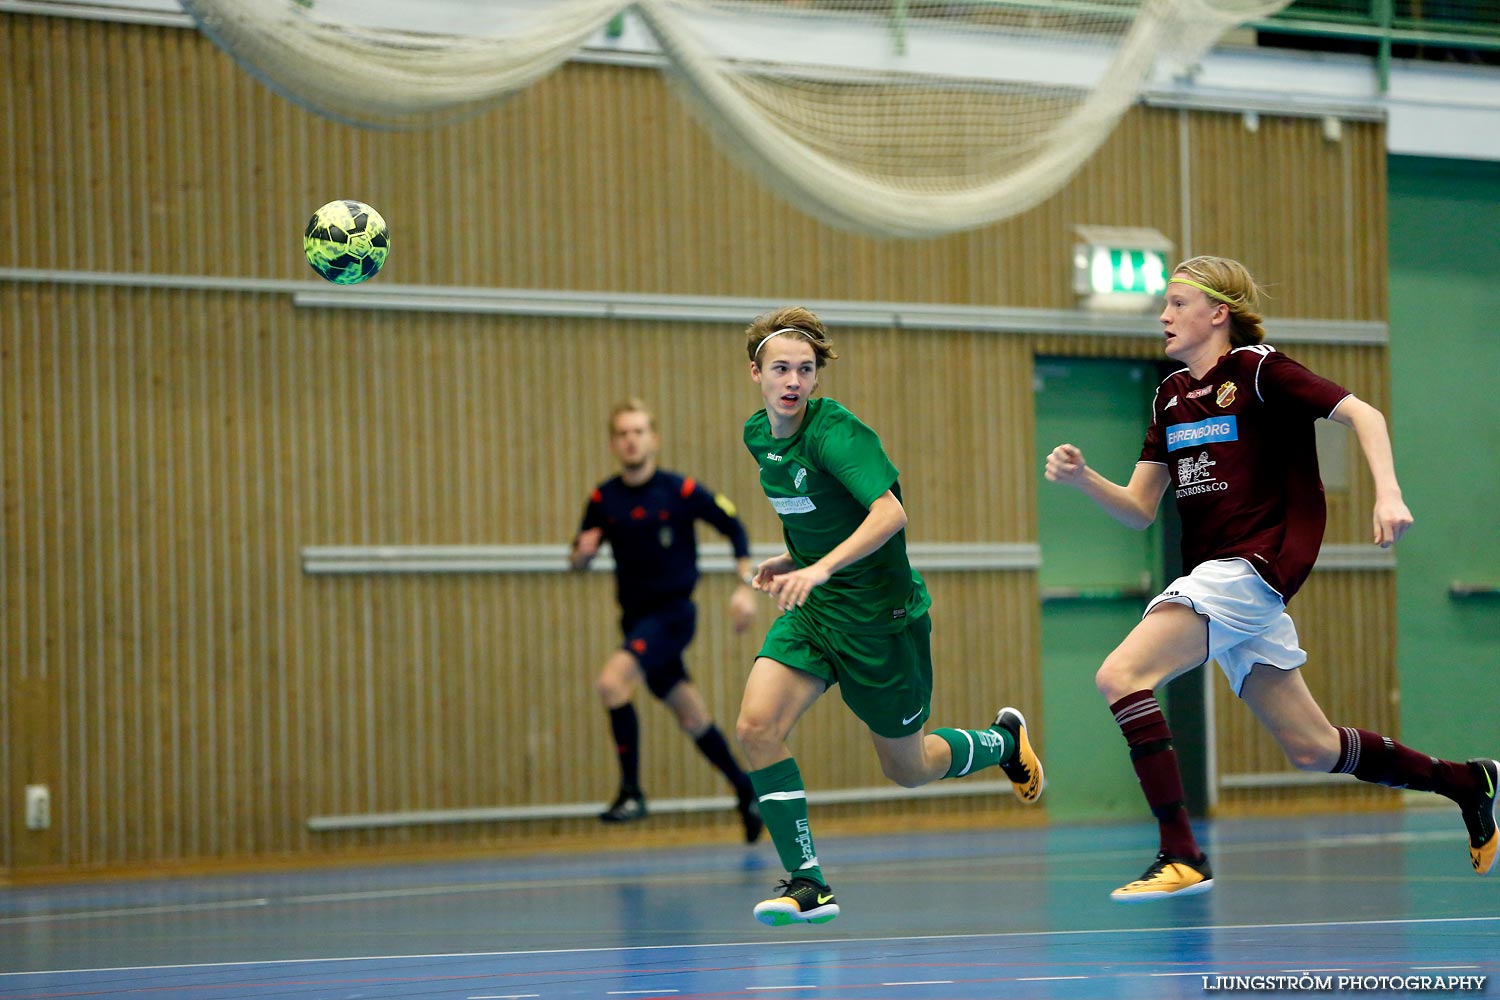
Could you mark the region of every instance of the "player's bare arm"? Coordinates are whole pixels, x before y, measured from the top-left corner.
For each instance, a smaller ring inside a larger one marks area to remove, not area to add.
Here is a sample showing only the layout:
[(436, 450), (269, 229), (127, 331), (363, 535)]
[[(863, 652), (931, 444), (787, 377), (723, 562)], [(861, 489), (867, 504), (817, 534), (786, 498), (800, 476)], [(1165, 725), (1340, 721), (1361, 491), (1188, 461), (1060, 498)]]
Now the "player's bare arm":
[(1161, 500), (1170, 482), (1170, 475), (1166, 467), (1150, 463), (1138, 463), (1128, 484), (1122, 486), (1106, 478), (1088, 466), (1081, 450), (1070, 444), (1062, 444), (1053, 449), (1046, 459), (1045, 477), (1048, 481), (1075, 486), (1119, 522), (1137, 530), (1144, 530), (1154, 522)]
[(1415, 521), (1404, 501), (1395, 473), (1392, 448), (1385, 418), (1380, 410), (1351, 395), (1341, 402), (1330, 418), (1354, 431), (1373, 478), (1375, 489), (1375, 501), (1372, 519), (1372, 541), (1383, 548), (1393, 545)]
[(749, 558), (736, 558), (736, 572), (741, 584), (734, 589), (730, 599), (730, 616), (733, 629), (737, 634), (745, 631), (754, 620), (756, 609), (756, 601), (753, 588), (755, 578)]
[(888, 490), (871, 504), (867, 516), (851, 535), (814, 564), (777, 575), (764, 588), (777, 602), (782, 611), (803, 605), (812, 590), (824, 583), (837, 571), (862, 559), (876, 551), (908, 523), (904, 508), (892, 491)]
[(576, 570), (586, 569), (597, 555), (603, 540), (603, 528), (596, 527), (582, 531), (576, 536), (569, 555), (569, 564), (571, 569)]

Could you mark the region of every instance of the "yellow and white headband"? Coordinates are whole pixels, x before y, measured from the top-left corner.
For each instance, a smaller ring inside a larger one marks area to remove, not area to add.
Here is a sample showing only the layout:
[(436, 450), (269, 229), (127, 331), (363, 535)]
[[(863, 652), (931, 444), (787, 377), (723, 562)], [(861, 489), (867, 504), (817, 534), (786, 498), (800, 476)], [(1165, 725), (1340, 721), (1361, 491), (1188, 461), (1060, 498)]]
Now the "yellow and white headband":
[(1174, 276), (1169, 281), (1169, 283), (1181, 283), (1197, 288), (1213, 298), (1233, 306), (1239, 304), (1236, 300), (1225, 294), (1205, 284), (1192, 279)]

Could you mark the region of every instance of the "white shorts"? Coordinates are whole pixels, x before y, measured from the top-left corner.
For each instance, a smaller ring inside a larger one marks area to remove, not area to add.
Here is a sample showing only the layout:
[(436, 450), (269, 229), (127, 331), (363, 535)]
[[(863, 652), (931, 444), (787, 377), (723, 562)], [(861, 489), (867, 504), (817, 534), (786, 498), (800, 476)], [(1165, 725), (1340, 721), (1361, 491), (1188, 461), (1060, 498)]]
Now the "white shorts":
[(1165, 602), (1184, 604), (1207, 618), (1208, 626), (1208, 659), (1216, 659), (1237, 697), (1253, 666), (1263, 663), (1288, 671), (1306, 663), (1307, 655), (1300, 646), (1294, 623), (1285, 610), (1284, 602), (1245, 559), (1233, 558), (1203, 562), (1188, 575), (1175, 579), (1167, 589), (1150, 601), (1143, 616)]

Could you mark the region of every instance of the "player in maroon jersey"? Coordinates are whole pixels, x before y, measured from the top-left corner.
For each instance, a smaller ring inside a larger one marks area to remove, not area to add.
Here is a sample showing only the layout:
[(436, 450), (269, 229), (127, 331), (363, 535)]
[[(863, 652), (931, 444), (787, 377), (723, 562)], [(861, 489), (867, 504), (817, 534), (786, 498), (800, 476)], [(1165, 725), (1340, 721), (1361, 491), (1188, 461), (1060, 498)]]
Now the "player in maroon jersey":
[(1160, 829), (1160, 852), (1142, 876), (1110, 894), (1118, 902), (1134, 902), (1202, 892), (1212, 887), (1212, 869), (1192, 834), (1170, 731), (1153, 690), (1173, 678), (1214, 658), (1241, 697), (1299, 770), (1351, 773), (1360, 780), (1441, 794), (1458, 803), (1469, 833), (1472, 866), (1481, 876), (1494, 869), (1497, 852), (1495, 807), (1500, 761), (1476, 758), (1465, 763), (1436, 759), (1373, 732), (1331, 725), (1297, 669), (1307, 660), (1285, 606), (1308, 576), (1321, 545), (1326, 513), (1314, 442), (1314, 420), (1325, 417), (1353, 429), (1376, 484), (1372, 540), (1383, 548), (1393, 545), (1414, 522), (1397, 483), (1387, 425), (1380, 411), (1263, 343), (1257, 284), (1241, 263), (1223, 258), (1196, 256), (1174, 268), (1161, 315), (1167, 356), (1185, 365), (1158, 387), (1141, 457), (1127, 486), (1111, 482), (1089, 467), (1077, 446), (1061, 444), (1046, 458), (1046, 479), (1076, 486), (1119, 522), (1142, 530), (1154, 521), (1163, 493), (1173, 490), (1181, 518), (1184, 573), (1150, 602), (1141, 621), (1104, 661), (1095, 679), (1126, 739), (1135, 770)]

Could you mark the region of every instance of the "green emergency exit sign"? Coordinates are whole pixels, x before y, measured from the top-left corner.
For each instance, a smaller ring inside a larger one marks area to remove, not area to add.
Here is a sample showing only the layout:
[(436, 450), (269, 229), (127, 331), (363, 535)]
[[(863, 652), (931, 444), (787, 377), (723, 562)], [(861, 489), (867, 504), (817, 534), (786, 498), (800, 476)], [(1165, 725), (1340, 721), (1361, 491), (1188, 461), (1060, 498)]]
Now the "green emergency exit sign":
[(1073, 253), (1073, 284), (1080, 309), (1148, 313), (1157, 310), (1166, 291), (1174, 249), (1173, 242), (1157, 230), (1146, 227), (1075, 225)]
[(1090, 247), (1087, 254), (1087, 276), (1089, 293), (1100, 295), (1137, 295), (1154, 298), (1163, 295), (1166, 289), (1168, 264), (1164, 255), (1158, 251), (1145, 249)]

